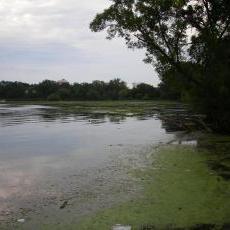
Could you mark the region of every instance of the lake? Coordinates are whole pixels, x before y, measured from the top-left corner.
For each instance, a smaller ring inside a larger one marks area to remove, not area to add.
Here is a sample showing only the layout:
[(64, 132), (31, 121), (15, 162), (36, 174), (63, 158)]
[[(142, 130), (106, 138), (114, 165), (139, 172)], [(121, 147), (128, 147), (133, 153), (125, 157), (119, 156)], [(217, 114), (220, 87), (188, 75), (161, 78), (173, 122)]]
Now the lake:
[[(99, 212), (138, 199), (142, 199), (145, 189), (142, 181), (148, 180), (148, 176), (138, 177), (134, 176), (137, 171), (143, 172), (152, 168), (153, 161), (152, 156), (154, 151), (163, 146), (175, 146), (179, 145), (196, 147), (200, 142), (197, 134), (192, 136), (193, 132), (198, 130), (195, 120), (199, 122), (200, 116), (189, 111), (187, 107), (178, 103), (144, 102), (65, 102), (61, 103), (47, 103), (33, 104), (13, 103), (0, 105), (0, 229), (79, 229), (70, 227)], [(180, 180), (167, 184), (171, 179), (165, 180), (163, 186), (169, 186), (169, 193), (175, 183), (177, 190), (183, 193), (180, 197), (185, 200), (177, 202), (190, 202), (186, 195), (195, 193), (199, 194), (203, 193), (206, 186), (209, 205), (217, 196), (222, 203), (213, 203), (213, 209), (219, 210), (215, 220), (209, 215), (202, 215), (209, 220), (226, 222), (226, 216), (225, 209), (218, 209), (230, 200), (225, 197), (229, 188), (229, 184), (221, 179), (215, 172), (208, 168), (211, 164), (209, 155), (197, 153), (197, 150), (185, 149), (185, 153), (179, 147), (165, 158), (163, 165), (157, 163), (156, 170), (168, 164), (169, 168), (175, 165), (172, 161), (178, 159), (182, 161), (186, 173), (193, 171), (189, 168), (192, 163), (202, 171), (201, 175), (194, 174), (186, 176), (182, 173), (186, 182), (185, 191), (180, 189)], [(115, 220), (116, 213), (106, 217), (112, 222), (98, 227), (90, 222), (84, 223), (85, 229), (107, 229), (116, 224), (126, 216), (126, 212)], [(173, 217), (178, 204), (174, 202), (176, 207), (167, 207), (161, 210), (162, 204), (157, 208), (163, 216), (157, 217), (167, 223), (168, 217), (164, 212), (169, 209)], [(218, 181), (218, 185), (210, 181), (210, 190), (206, 185), (206, 179), (213, 181)], [(179, 214), (173, 221), (180, 224), (181, 218)], [(191, 185), (196, 188), (189, 193), (186, 189)], [(193, 209), (197, 211), (197, 216), (201, 212), (199, 205)], [(167, 200), (169, 195), (162, 192), (163, 200)], [(176, 200), (176, 194), (169, 194), (172, 200)], [(152, 185), (155, 191), (162, 184)], [(208, 190), (216, 192), (208, 196)], [(184, 211), (185, 215), (190, 217), (191, 213)], [(153, 171), (153, 182), (155, 173), (157, 179), (157, 171)], [(199, 178), (205, 185), (200, 186)], [(211, 208), (204, 209), (205, 214)], [(146, 199), (148, 204), (152, 197)], [(137, 221), (131, 219), (128, 223)], [(139, 212), (144, 209), (141, 205)], [(174, 156), (169, 162), (170, 156)], [(196, 182), (190, 181), (196, 178)], [(160, 195), (152, 193), (156, 197)], [(129, 212), (133, 211), (128, 207)], [(174, 170), (172, 169), (172, 179)], [(160, 177), (165, 178), (164, 174)], [(196, 204), (195, 199), (192, 203)], [(142, 220), (140, 215), (140, 224)]]
[[(0, 203), (1, 220), (13, 222), (19, 219), (25, 218), (38, 212), (48, 214), (54, 209), (59, 209), (64, 201), (73, 204), (80, 200), (84, 208), (80, 207), (73, 209), (79, 209), (79, 216), (95, 210), (102, 206), (106, 206), (127, 198), (136, 192), (136, 188), (126, 175), (127, 167), (144, 164), (145, 153), (150, 146), (168, 142), (174, 138), (173, 133), (167, 133), (162, 126), (162, 122), (154, 114), (150, 115), (134, 116), (109, 115), (97, 113), (67, 112), (62, 109), (52, 106), (30, 105), (12, 105), (2, 104), (0, 108)], [(96, 201), (83, 202), (84, 199), (93, 200), (96, 196)], [(125, 166), (124, 160), (129, 162), (128, 166)], [(109, 196), (115, 193), (112, 198)]]

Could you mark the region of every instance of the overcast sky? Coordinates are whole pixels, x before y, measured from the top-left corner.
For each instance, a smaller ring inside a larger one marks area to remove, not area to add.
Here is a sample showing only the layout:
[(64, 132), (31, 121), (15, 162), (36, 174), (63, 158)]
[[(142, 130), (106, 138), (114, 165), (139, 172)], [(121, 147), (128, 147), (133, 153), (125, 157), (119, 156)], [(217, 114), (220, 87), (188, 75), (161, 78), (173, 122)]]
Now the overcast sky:
[(120, 78), (129, 83), (144, 82), (156, 85), (159, 81), (153, 67), (142, 62), (144, 55), (143, 51), (134, 51), (127, 49), (122, 39), (117, 39), (110, 41), (105, 39), (105, 33), (94, 33), (89, 30), (89, 23), (94, 17), (96, 13), (100, 12), (110, 4), (110, 0), (5, 0), (0, 0), (0, 70), (1, 68), (0, 80), (6, 80), (32, 82), (39, 82), (45, 79), (57, 80), (64, 78), (71, 82), (90, 82), (93, 80), (102, 80), (107, 81), (114, 78)]

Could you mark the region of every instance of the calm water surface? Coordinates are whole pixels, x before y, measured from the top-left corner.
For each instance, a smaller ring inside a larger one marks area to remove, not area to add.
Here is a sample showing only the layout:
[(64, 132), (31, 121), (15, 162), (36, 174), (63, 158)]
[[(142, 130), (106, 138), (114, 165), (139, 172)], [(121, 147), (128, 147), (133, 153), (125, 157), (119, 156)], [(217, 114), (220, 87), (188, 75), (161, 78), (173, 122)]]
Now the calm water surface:
[[(58, 108), (53, 107), (32, 105), (26, 106), (0, 105), (0, 212), (2, 220), (11, 219), (11, 221), (26, 217), (47, 206), (59, 209), (61, 203), (66, 200), (74, 205), (74, 199), (81, 200), (86, 196), (91, 196), (96, 197), (100, 202), (100, 199), (106, 200), (106, 196), (110, 194), (118, 186), (120, 188), (126, 184), (129, 191), (136, 190), (131, 186), (129, 187), (126, 180), (121, 173), (120, 158), (128, 160), (132, 164), (141, 164), (138, 154), (149, 146), (163, 142), (168, 142), (175, 136), (166, 132), (162, 125), (161, 121), (153, 115), (134, 117), (136, 116), (112, 116), (97, 114), (67, 113)], [(85, 213), (89, 212), (85, 203)], [(95, 192), (89, 194), (89, 190)], [(108, 203), (113, 201), (108, 199)], [(95, 204), (95, 209), (99, 205)]]

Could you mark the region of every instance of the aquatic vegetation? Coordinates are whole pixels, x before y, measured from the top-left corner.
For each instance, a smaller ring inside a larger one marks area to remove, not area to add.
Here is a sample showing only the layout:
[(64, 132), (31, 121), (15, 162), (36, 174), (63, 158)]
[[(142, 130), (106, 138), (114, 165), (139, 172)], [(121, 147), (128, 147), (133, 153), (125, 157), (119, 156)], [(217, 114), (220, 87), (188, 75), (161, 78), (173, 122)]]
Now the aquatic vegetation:
[[(217, 175), (215, 171), (211, 170), (207, 167), (207, 162), (209, 155), (206, 150), (199, 150), (193, 147), (185, 146), (167, 146), (161, 148), (152, 155), (153, 166), (143, 171), (136, 171), (135, 174), (142, 182), (145, 188), (145, 192), (143, 197), (104, 211), (99, 213), (94, 217), (85, 219), (81, 224), (79, 229), (108, 229), (116, 223), (121, 223), (125, 225), (130, 225), (135, 229), (170, 229), (177, 228), (192, 229), (195, 225), (199, 230), (198, 226), (221, 226), (228, 223), (230, 215), (230, 201), (229, 197), (230, 191), (230, 184)], [(157, 228), (144, 228), (144, 226), (153, 226)]]

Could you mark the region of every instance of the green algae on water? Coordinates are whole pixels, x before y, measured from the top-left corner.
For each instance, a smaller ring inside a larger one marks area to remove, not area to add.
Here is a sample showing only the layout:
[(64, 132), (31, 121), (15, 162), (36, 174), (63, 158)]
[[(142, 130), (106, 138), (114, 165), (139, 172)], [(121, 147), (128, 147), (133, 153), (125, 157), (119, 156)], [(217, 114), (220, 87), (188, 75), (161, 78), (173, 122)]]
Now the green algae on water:
[(152, 155), (153, 166), (144, 171), (134, 172), (141, 180), (145, 189), (143, 197), (118, 206), (113, 208), (104, 210), (93, 217), (84, 219), (78, 226), (78, 229), (101, 229), (110, 229), (113, 225), (118, 223), (126, 225), (131, 225), (133, 229), (140, 229), (144, 226), (154, 226), (158, 229), (164, 229), (168, 226), (186, 229), (196, 225), (203, 224), (219, 226), (229, 222), (230, 214), (230, 186), (229, 182), (224, 180), (207, 167), (208, 153), (204, 150), (199, 150), (194, 147), (184, 146), (165, 146)]

